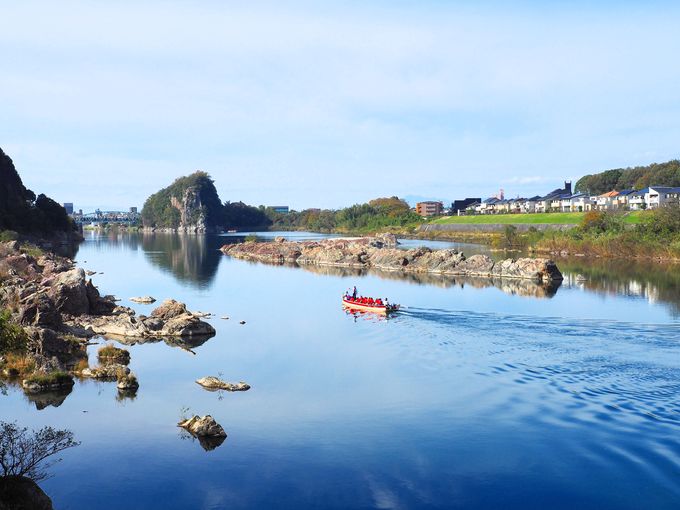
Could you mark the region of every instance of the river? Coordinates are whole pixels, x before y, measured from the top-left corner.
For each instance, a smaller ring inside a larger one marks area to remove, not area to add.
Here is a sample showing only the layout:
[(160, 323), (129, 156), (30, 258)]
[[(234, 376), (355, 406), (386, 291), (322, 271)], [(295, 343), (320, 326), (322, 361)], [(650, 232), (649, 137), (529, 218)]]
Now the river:
[[(78, 381), (70, 394), (30, 400), (16, 387), (0, 398), (3, 419), (34, 428), (45, 425), (71, 429), (82, 445), (61, 454), (63, 461), (51, 468), (54, 476), (40, 484), (58, 509), (161, 508), (166, 509), (279, 508), (386, 509), (495, 508), (668, 509), (680, 507), (680, 281), (676, 268), (605, 261), (558, 261), (566, 280), (559, 286), (545, 287), (523, 282), (266, 265), (230, 259), (217, 250), (224, 242), (236, 242), (240, 236), (193, 236), (89, 233), (77, 254), (78, 266), (100, 272), (92, 278), (102, 293), (115, 295), (140, 313), (148, 314), (153, 306), (130, 303), (129, 297), (149, 294), (160, 300), (171, 297), (187, 303), (189, 310), (211, 312), (217, 335), (204, 343), (157, 342), (128, 346), (140, 385), (136, 398), (119, 397), (114, 383)], [(349, 314), (341, 308), (340, 294), (355, 284), (363, 294), (385, 296), (405, 307), (393, 318)], [(176, 427), (182, 413), (211, 414), (229, 434), (223, 445), (208, 451)], [(207, 392), (193, 381), (207, 375), (221, 375), (226, 381), (247, 381), (253, 389), (241, 393)], [(424, 242), (434, 247), (458, 247), (467, 253), (488, 251), (482, 246)], [(309, 233), (281, 233), (301, 239), (325, 237)], [(96, 364), (96, 346), (91, 346), (89, 363)]]

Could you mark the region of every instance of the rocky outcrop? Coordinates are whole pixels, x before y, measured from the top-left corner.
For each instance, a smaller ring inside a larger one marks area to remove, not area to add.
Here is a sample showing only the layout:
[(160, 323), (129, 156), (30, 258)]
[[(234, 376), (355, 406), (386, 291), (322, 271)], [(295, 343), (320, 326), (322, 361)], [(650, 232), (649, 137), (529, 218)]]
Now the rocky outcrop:
[(352, 240), (340, 239), (332, 239), (320, 241), (259, 243), (251, 242), (223, 246), (222, 251), (231, 257), (278, 264), (289, 263), (304, 265), (330, 266), (388, 271), (397, 271), (405, 273), (427, 273), (457, 276), (482, 277), (491, 277), (505, 279), (526, 279), (540, 282), (561, 281), (562, 275), (553, 260), (538, 258), (525, 258), (496, 261), (485, 255), (474, 255), (468, 258), (461, 252), (454, 250), (433, 250), (425, 248), (402, 250), (392, 247), (382, 238), (361, 238)]
[(46, 374), (37, 374), (22, 381), (22, 387), (26, 393), (37, 393), (55, 391), (65, 388), (71, 388), (74, 384), (73, 377), (68, 374), (61, 372), (53, 372)]
[(185, 304), (172, 300), (167, 300), (153, 311), (150, 317), (136, 315), (135, 311), (124, 307), (116, 307), (113, 315), (100, 317), (94, 316), (73, 319), (70, 324), (77, 328), (88, 330), (95, 334), (119, 338), (188, 337), (204, 337), (214, 336), (215, 330), (211, 325), (187, 310)]
[(237, 391), (246, 391), (250, 389), (250, 385), (244, 382), (235, 383), (231, 383), (223, 381), (216, 377), (212, 376), (209, 376), (196, 380), (196, 383), (209, 390), (224, 390), (232, 392)]
[(190, 418), (179, 422), (178, 426), (184, 429), (199, 440), (199, 442), (206, 451), (211, 451), (223, 443), (227, 436), (223, 428), (209, 415), (201, 417), (196, 415)]
[(104, 380), (116, 380), (121, 377), (126, 376), (130, 373), (130, 369), (124, 365), (116, 363), (111, 363), (95, 367), (89, 367), (82, 370), (80, 374), (83, 377)]

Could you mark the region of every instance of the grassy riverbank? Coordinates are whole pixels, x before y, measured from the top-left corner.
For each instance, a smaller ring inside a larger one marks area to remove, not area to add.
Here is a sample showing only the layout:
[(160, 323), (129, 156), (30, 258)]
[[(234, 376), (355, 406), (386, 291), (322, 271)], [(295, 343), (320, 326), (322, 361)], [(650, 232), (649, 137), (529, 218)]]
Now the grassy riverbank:
[[(520, 214), (496, 214), (464, 216), (448, 216), (435, 219), (430, 223), (437, 224), (533, 224), (577, 225), (581, 223), (587, 213), (579, 212), (569, 212), (565, 213), (542, 213)], [(625, 223), (632, 224), (636, 224), (640, 223), (644, 211), (633, 211), (623, 214), (622, 218)]]

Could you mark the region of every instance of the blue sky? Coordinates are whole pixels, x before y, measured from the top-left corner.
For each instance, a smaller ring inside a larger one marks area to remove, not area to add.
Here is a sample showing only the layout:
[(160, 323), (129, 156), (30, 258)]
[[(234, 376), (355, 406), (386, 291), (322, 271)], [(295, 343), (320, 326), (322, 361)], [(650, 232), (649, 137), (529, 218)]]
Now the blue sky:
[(501, 186), (509, 196), (532, 195), (558, 187), (562, 181), (610, 168), (664, 161), (680, 157), (680, 8), (672, 3), (652, 2), (516, 2), (358, 2), (200, 2), (35, 2), (28, 0), (4, 4), (0, 21), (0, 98), (0, 146), (11, 156), (28, 187), (87, 210), (138, 207), (149, 194), (197, 168), (210, 172), (223, 200), (241, 200), (253, 204), (287, 204), (296, 208), (345, 206), (379, 196), (419, 196), (446, 199), (491, 195)]

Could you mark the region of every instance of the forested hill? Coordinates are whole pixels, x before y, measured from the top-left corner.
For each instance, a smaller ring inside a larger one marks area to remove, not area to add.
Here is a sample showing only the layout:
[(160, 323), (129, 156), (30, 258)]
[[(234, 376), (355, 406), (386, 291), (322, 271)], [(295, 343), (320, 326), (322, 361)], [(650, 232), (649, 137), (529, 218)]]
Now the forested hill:
[(584, 176), (576, 182), (575, 191), (593, 194), (600, 194), (615, 190), (619, 191), (625, 189), (641, 189), (651, 185), (664, 186), (680, 186), (680, 160), (675, 159), (664, 163), (656, 163), (646, 166), (608, 170), (600, 173)]
[(196, 232), (207, 232), (223, 228), (260, 227), (268, 226), (271, 222), (260, 209), (239, 202), (222, 204), (213, 181), (206, 172), (198, 171), (190, 175), (178, 178), (169, 186), (153, 194), (146, 200), (142, 212), (142, 220), (145, 227), (151, 227)]
[(17, 171), (11, 158), (0, 148), (0, 230), (9, 230), (24, 233), (51, 235), (56, 232), (69, 232), (73, 230), (73, 224), (62, 206), (43, 194), (36, 196), (34, 192), (25, 187)]
[(222, 216), (222, 205), (213, 181), (207, 173), (198, 171), (190, 175), (178, 178), (169, 186), (160, 190), (149, 197), (144, 204), (142, 212), (142, 220), (145, 226), (168, 228), (187, 228), (191, 226), (206, 228), (213, 228), (221, 224)]

